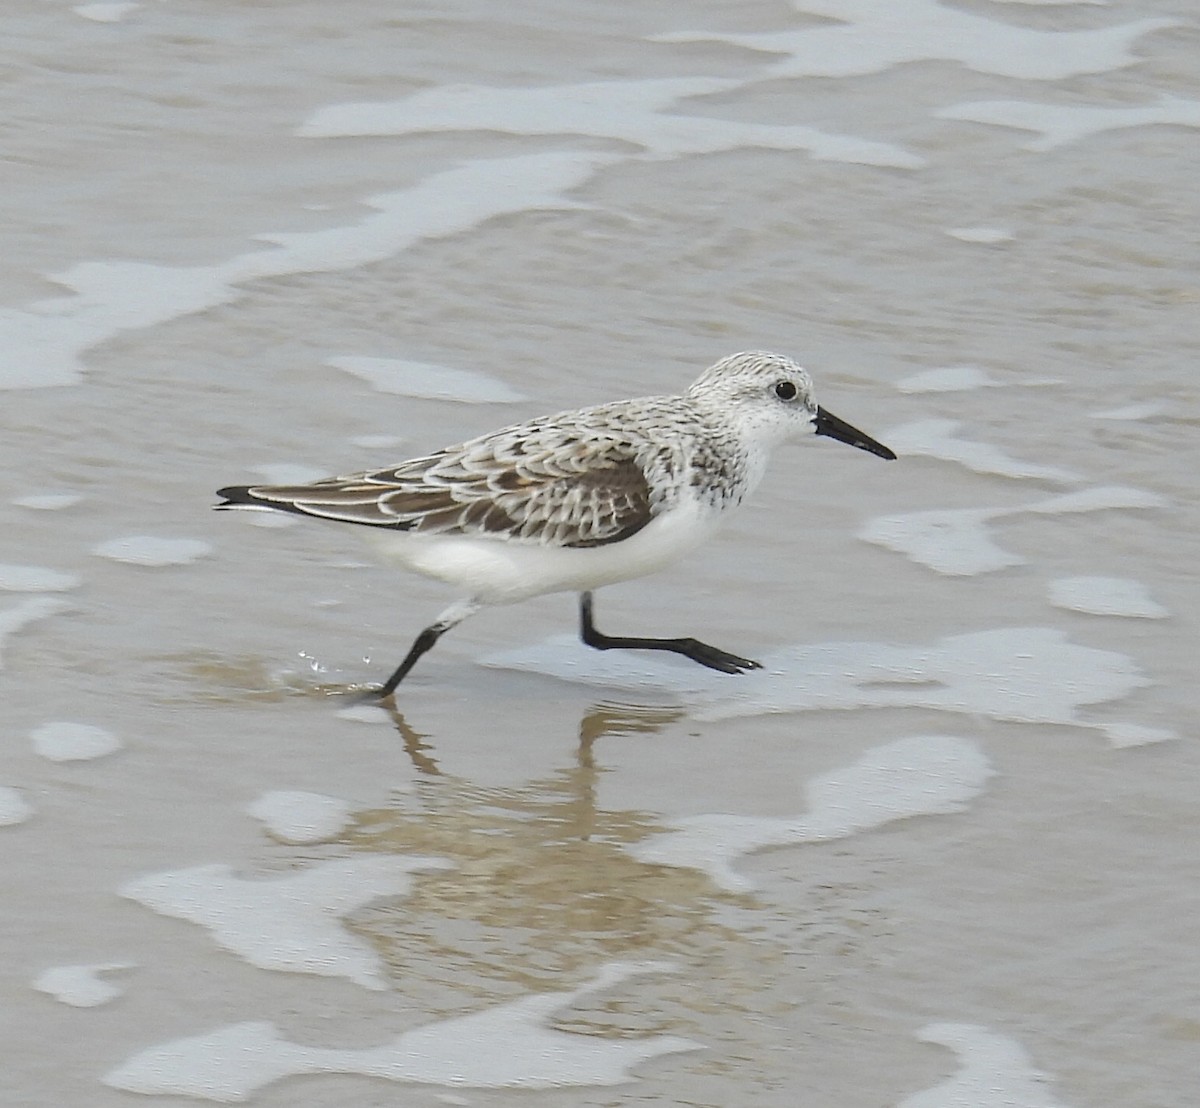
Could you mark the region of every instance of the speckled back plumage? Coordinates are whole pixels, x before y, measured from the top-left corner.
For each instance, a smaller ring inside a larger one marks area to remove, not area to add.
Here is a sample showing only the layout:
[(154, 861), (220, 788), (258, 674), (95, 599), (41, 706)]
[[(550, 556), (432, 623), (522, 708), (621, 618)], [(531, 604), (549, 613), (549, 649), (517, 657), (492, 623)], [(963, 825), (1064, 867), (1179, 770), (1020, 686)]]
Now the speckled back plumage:
[(392, 467), (295, 486), (253, 486), (221, 490), (233, 503), (251, 503), (322, 518), (424, 534), (487, 534), (521, 542), (570, 547), (597, 546), (629, 538), (681, 496), (679, 474), (690, 471), (694, 493), (720, 507), (737, 494), (740, 449), (733, 435), (708, 430), (696, 437), (703, 423), (693, 405), (678, 397), (647, 397), (537, 418)]

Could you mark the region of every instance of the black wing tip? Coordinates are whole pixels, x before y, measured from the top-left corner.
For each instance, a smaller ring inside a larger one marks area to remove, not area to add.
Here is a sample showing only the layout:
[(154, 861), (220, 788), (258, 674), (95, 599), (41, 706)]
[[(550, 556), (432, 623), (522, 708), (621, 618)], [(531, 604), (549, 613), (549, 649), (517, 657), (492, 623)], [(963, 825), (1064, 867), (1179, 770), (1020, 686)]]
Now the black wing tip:
[(261, 494), (285, 490), (291, 492), (300, 491), (287, 486), (230, 486), (218, 489), (216, 495), (225, 498), (219, 503), (212, 506), (216, 510), (246, 508), (281, 512), (344, 523), (394, 530), (408, 531), (415, 529), (416, 521), (392, 520), (377, 521), (373, 520), (358, 520), (321, 511), (319, 505), (314, 503), (298, 503), (289, 499), (275, 499)]
[(219, 509), (251, 504), (262, 504), (260, 500), (254, 496), (250, 486), (229, 486), (217, 490), (216, 495), (223, 498), (222, 502), (212, 506), (216, 509)]
[(286, 512), (303, 515), (315, 514), (288, 500), (268, 498), (261, 493), (271, 491), (269, 487), (259, 486), (230, 486), (217, 490), (217, 494), (225, 499), (220, 503), (213, 505), (216, 510), (245, 508)]

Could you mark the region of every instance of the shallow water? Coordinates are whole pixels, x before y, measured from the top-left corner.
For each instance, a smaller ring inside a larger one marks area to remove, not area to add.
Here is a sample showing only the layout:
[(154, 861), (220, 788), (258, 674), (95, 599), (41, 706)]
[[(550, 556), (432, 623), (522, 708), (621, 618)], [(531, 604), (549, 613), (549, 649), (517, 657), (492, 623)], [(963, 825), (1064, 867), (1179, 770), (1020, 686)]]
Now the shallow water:
[[(0, 521), (2, 954), (5, 1104), (136, 1105), (187, 1096), (255, 1105), (612, 1103), (1192, 1108), (1200, 1027), (1195, 653), (1199, 287), (1196, 271), (1200, 27), (1190, 4), (797, 0), (797, 4), (387, 5), (168, 3), (17, 4), (6, 16), (6, 197), (0, 289)], [(438, 585), (374, 566), (351, 534), (306, 523), (210, 513), (213, 489), (233, 481), (300, 480), (387, 463), (538, 412), (685, 386), (707, 363), (739, 348), (781, 349), (812, 368), (823, 405), (901, 452), (891, 465), (823, 439), (782, 449), (760, 493), (713, 544), (673, 572), (603, 591), (597, 621), (609, 631), (696, 634), (767, 664), (737, 679), (657, 656), (596, 654), (575, 642), (569, 596), (481, 614), (445, 638), (402, 687), (397, 714), (357, 704), (345, 690), (382, 678), (448, 598)]]

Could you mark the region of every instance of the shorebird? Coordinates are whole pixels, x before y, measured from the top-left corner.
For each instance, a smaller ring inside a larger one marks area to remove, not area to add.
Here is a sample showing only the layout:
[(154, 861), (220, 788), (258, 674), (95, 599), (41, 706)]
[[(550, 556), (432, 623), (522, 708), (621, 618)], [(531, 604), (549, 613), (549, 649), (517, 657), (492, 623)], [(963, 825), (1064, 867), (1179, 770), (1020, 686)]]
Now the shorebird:
[(386, 468), (299, 485), (229, 486), (218, 491), (221, 509), (275, 510), (357, 525), (385, 560), (457, 587), (462, 595), (418, 635), (404, 659), (378, 691), (380, 700), (391, 695), (419, 659), (449, 630), (484, 606), (511, 603), (546, 593), (576, 590), (580, 595), (580, 627), (582, 642), (596, 649), (632, 648), (675, 652), (714, 670), (732, 674), (759, 668), (761, 664), (694, 639), (604, 635), (593, 623), (593, 589), (646, 575), (668, 566), (710, 537), (724, 513), (741, 503), (762, 480), (771, 449), (785, 440), (812, 434), (827, 436), (891, 461), (894, 452), (816, 404), (809, 372), (784, 355), (745, 351), (728, 357), (705, 370), (683, 395), (643, 397), (573, 410), (520, 423)]

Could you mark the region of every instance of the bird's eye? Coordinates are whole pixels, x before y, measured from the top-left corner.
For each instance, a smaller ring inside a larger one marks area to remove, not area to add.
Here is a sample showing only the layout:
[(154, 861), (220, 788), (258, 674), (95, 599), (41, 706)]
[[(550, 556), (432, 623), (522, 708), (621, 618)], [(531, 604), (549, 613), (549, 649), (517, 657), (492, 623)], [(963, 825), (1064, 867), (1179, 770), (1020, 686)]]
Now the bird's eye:
[(798, 391), (796, 386), (791, 380), (781, 380), (774, 385), (774, 394), (781, 400), (786, 401), (790, 401), (796, 398)]

